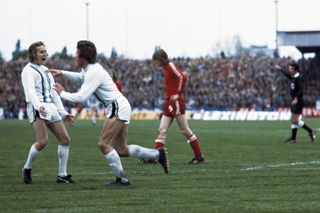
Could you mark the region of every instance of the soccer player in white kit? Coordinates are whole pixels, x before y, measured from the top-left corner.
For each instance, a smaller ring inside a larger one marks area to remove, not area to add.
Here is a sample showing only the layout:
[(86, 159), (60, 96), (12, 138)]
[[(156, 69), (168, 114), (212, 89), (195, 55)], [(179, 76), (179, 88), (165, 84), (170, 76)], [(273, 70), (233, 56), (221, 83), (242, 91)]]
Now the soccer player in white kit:
[(116, 177), (115, 181), (108, 184), (105, 186), (129, 186), (130, 183), (127, 177), (124, 173), (120, 157), (125, 157), (148, 158), (157, 159), (167, 174), (168, 172), (168, 163), (165, 149), (150, 149), (135, 145), (127, 145), (128, 124), (130, 123), (131, 107), (128, 101), (117, 88), (117, 87), (110, 75), (99, 63), (96, 63), (96, 58), (97, 52), (94, 43), (87, 41), (79, 41), (77, 44), (77, 49), (76, 58), (78, 67), (82, 68), (81, 73), (51, 69), (50, 72), (55, 76), (61, 75), (75, 82), (79, 81), (82, 82), (80, 90), (75, 93), (70, 93), (65, 91), (62, 85), (56, 83), (55, 88), (58, 93), (64, 99), (73, 102), (83, 102), (93, 94), (105, 107), (106, 118), (100, 135), (100, 140), (98, 144), (106, 160), (114, 173)]
[(67, 173), (67, 167), (69, 152), (69, 148), (70, 138), (62, 121), (62, 120), (68, 125), (72, 125), (74, 121), (72, 116), (66, 112), (59, 96), (56, 91), (52, 89), (55, 82), (51, 73), (48, 72), (48, 68), (44, 66), (46, 60), (48, 56), (44, 42), (35, 42), (29, 47), (28, 52), (30, 62), (25, 66), (21, 74), (21, 78), (27, 104), (27, 113), (29, 120), (33, 127), (36, 135), (36, 142), (31, 146), (27, 160), (22, 170), (23, 180), (25, 184), (32, 184), (32, 178), (31, 173), (32, 163), (36, 157), (45, 147), (48, 141), (47, 127), (59, 141), (58, 149), (59, 169), (59, 173), (56, 182), (59, 183), (75, 183)]

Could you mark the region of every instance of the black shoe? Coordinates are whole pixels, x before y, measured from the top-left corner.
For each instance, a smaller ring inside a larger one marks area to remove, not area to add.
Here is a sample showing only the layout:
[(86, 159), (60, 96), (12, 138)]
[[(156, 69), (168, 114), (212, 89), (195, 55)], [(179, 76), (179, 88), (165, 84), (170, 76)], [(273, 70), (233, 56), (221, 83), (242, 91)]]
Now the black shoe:
[(140, 162), (147, 164), (156, 164), (157, 162), (157, 160), (153, 159), (146, 158), (142, 158), (141, 157)]
[(31, 169), (30, 167), (29, 169), (23, 168), (22, 170), (23, 180), (25, 184), (32, 184)]
[(309, 133), (309, 136), (311, 140), (311, 142), (315, 142), (314, 141), (316, 138), (316, 131), (314, 130), (313, 129), (311, 133)]
[(292, 144), (295, 144), (296, 142), (296, 140), (295, 140), (290, 137), (291, 138), (289, 138), (282, 143)]
[(189, 160), (188, 164), (199, 164), (204, 162), (204, 157), (202, 156), (200, 157), (194, 157), (190, 162)]
[(126, 178), (122, 178), (116, 177), (116, 180), (113, 182), (111, 182), (104, 185), (107, 187), (127, 187), (131, 185), (128, 179)]
[(66, 184), (73, 183), (71, 184), (76, 183), (76, 182), (71, 179), (73, 177), (70, 175), (66, 175), (68, 176), (57, 176), (57, 178), (56, 182), (59, 183), (68, 183)]
[(159, 154), (158, 161), (161, 165), (163, 168), (166, 174), (167, 173), (168, 175), (169, 171), (169, 162), (167, 158), (167, 152), (165, 148), (160, 148), (159, 150), (158, 148)]

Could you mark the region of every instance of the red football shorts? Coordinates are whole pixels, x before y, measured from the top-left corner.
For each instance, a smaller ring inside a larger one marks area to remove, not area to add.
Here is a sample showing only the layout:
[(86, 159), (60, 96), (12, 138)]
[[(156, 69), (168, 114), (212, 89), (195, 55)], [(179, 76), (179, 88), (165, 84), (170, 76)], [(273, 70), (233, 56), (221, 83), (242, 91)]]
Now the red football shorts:
[(170, 100), (166, 100), (164, 107), (163, 114), (164, 115), (170, 117), (175, 117), (177, 115), (184, 115), (186, 107), (185, 102), (183, 99), (178, 99), (178, 100), (174, 102), (170, 102)]

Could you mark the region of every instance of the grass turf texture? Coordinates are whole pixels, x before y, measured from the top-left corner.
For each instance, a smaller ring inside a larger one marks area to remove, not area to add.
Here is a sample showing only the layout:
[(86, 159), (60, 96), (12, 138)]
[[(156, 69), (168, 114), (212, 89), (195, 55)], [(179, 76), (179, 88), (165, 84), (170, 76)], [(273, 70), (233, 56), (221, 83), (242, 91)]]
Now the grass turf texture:
[[(193, 157), (191, 149), (175, 124), (170, 129), (167, 141), (171, 170), (169, 175), (165, 175), (160, 165), (149, 165), (143, 164), (132, 158), (121, 158), (124, 168), (132, 183), (131, 188), (121, 189), (110, 189), (103, 186), (105, 182), (113, 181), (114, 177), (97, 145), (102, 122), (93, 127), (89, 121), (77, 121), (74, 127), (68, 129), (72, 142), (70, 151), (68, 171), (78, 183), (74, 185), (56, 184), (57, 164), (57, 145), (56, 140), (50, 133), (48, 147), (38, 156), (33, 165), (33, 185), (26, 185), (22, 183), (20, 171), (26, 159), (30, 146), (35, 140), (33, 130), (27, 121), (7, 120), (0, 122), (0, 208), (0, 212), (318, 212), (320, 207), (319, 199), (320, 191), (320, 164), (319, 139), (314, 143), (310, 143), (307, 134), (302, 128), (298, 132), (297, 144), (285, 144), (281, 143), (290, 135), (290, 126), (289, 121), (228, 121), (224, 122), (202, 121), (190, 121), (189, 124), (198, 137), (205, 155), (205, 163), (200, 165), (191, 165), (185, 164)], [(149, 147), (153, 147), (153, 141), (156, 136), (159, 121), (132, 121), (129, 130), (128, 144), (137, 144)], [(319, 119), (310, 119), (305, 122), (313, 127), (319, 127)]]

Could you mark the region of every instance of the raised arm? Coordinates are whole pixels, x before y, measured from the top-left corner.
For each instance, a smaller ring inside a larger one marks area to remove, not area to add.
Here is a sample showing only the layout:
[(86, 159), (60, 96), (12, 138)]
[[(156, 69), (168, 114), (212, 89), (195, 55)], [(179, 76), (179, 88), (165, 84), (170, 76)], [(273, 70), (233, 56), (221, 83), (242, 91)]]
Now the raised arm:
[(55, 77), (57, 76), (61, 76), (65, 77), (70, 80), (74, 82), (81, 81), (83, 81), (83, 75), (80, 73), (76, 72), (68, 71), (53, 69), (49, 69), (48, 71)]
[(289, 71), (286, 71), (279, 66), (280, 65), (275, 65), (274, 68), (279, 71), (286, 77), (290, 79), (291, 79), (291, 75), (290, 75)]
[(98, 87), (100, 84), (101, 80), (103, 80), (104, 79), (96, 75), (97, 74), (93, 71), (89, 72), (87, 72), (84, 78), (84, 81), (79, 91), (75, 93), (70, 93), (63, 90), (65, 89), (59, 90), (60, 89), (57, 90), (61, 97), (62, 98), (69, 101), (74, 102), (83, 102), (89, 98), (94, 92)]

